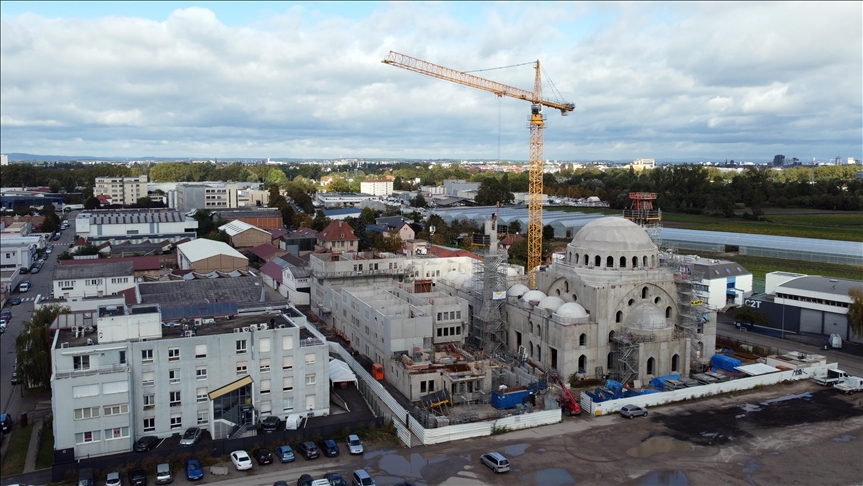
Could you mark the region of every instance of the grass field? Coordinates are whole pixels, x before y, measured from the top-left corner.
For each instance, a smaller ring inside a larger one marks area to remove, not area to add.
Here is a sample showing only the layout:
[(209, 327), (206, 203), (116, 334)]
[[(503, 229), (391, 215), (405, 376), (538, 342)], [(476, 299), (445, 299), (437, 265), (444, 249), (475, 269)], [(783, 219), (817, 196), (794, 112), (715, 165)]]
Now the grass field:
[(22, 473), (24, 469), (28, 448), (32, 433), (33, 424), (14, 430), (8, 440), (6, 455), (0, 468), (0, 476), (8, 476)]
[(42, 440), (36, 463), (36, 469), (39, 470), (49, 468), (53, 465), (54, 459), (54, 439), (50, 423), (46, 423), (43, 431)]

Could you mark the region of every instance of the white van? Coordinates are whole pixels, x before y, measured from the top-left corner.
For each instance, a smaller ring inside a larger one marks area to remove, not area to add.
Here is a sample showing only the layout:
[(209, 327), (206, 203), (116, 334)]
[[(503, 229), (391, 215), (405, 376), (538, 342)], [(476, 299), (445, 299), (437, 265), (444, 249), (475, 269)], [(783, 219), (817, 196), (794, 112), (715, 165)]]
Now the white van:
[(28, 279), (27, 281), (21, 282), (19, 285), (19, 292), (25, 292), (29, 291), (30, 287), (30, 282)]
[(289, 414), (285, 420), (285, 430), (295, 430), (299, 429), (302, 425), (304, 418), (301, 414)]

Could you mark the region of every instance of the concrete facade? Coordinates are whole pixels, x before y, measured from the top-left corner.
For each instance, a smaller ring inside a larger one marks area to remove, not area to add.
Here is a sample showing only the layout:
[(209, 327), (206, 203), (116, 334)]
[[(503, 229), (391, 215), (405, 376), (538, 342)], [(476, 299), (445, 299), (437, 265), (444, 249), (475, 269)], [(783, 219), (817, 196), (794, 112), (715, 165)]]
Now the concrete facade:
[(115, 295), (122, 291), (135, 288), (134, 266), (132, 262), (122, 262), (112, 263), (106, 259), (102, 259), (103, 264), (95, 265), (56, 265), (53, 270), (53, 291), (55, 296), (70, 301), (80, 300), (89, 297), (99, 297)]
[(113, 204), (129, 205), (136, 204), (138, 199), (146, 197), (148, 193), (148, 176), (143, 175), (136, 177), (98, 177), (95, 179), (94, 192), (94, 196), (105, 195), (110, 197)]

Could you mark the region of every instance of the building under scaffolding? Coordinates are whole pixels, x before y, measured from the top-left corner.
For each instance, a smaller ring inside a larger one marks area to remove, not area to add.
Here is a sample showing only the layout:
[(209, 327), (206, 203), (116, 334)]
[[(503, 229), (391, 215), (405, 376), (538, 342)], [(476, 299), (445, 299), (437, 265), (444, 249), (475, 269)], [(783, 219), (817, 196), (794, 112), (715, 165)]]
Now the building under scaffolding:
[(499, 247), (497, 237), (497, 220), (496, 214), (490, 219), (485, 221), (484, 234), (474, 234), (474, 250), (482, 259), (475, 262), (472, 278), (472, 292), (478, 305), (473, 307), (473, 313), (471, 322), (470, 343), (490, 356), (497, 356), (506, 350), (506, 326), (504, 312), (504, 306), (506, 302), (506, 291), (507, 275), (506, 270), (507, 252)]
[(635, 192), (630, 192), (629, 197), (632, 201), (631, 207), (623, 211), (623, 216), (643, 228), (657, 247), (661, 248), (662, 244), (661, 233), (662, 227), (661, 210), (654, 207), (654, 202), (657, 198), (657, 193)]

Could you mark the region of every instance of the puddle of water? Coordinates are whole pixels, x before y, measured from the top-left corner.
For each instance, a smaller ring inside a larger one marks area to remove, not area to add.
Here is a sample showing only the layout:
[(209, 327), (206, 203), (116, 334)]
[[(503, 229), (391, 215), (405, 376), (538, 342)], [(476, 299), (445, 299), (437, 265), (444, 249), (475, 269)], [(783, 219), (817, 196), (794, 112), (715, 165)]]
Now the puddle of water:
[(365, 452), (363, 456), (364, 459), (371, 459), (380, 456), (388, 455), (392, 454), (396, 454), (396, 450), (379, 450), (375, 451)]
[(656, 436), (647, 439), (637, 446), (627, 450), (627, 454), (632, 457), (646, 458), (658, 453), (690, 451), (693, 449), (692, 445), (686, 442), (680, 441), (668, 436)]
[(503, 455), (507, 456), (511, 456), (515, 457), (524, 454), (526, 450), (529, 446), (529, 444), (514, 444), (516, 445), (505, 446)]
[(761, 407), (751, 404), (743, 404), (739, 406), (746, 412), (753, 412), (760, 411)]
[(760, 467), (756, 459), (751, 459), (749, 462), (748, 466), (743, 469), (743, 473), (751, 474), (757, 471)]
[[(387, 476), (375, 475), (374, 478), (377, 484), (400, 484), (407, 480), (403, 477)], [(412, 478), (407, 478), (411, 483), (417, 486), (424, 486), (426, 483), (418, 481)]]
[(852, 440), (856, 440), (856, 436), (855, 436), (847, 434), (836, 438), (831, 439), (836, 442), (849, 442)]
[(771, 455), (775, 456), (780, 455), (780, 452), (778, 451), (774, 451), (770, 452), (770, 454)]
[(543, 453), (547, 451), (545, 448), (540, 448), (536, 450), (539, 452), (543, 452)]
[(386, 455), (380, 458), (379, 468), (391, 475), (405, 477), (422, 478), (421, 469), (429, 463), (419, 453), (412, 453), (409, 460), (401, 455), (395, 454)]
[(678, 470), (670, 471), (656, 471), (636, 479), (635, 481), (628, 483), (637, 486), (688, 486), (689, 484), (688, 479), (684, 473)]
[(812, 398), (811, 392), (806, 392), (801, 394), (796, 395), (792, 394), (765, 401), (760, 403), (760, 405), (765, 406), (774, 403), (786, 401), (795, 399), (804, 398)]
[(576, 484), (575, 480), (568, 471), (562, 468), (552, 468), (550, 469), (545, 469), (525, 474), (521, 476), (521, 479), (524, 484), (534, 484), (546, 486), (564, 486)]

